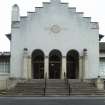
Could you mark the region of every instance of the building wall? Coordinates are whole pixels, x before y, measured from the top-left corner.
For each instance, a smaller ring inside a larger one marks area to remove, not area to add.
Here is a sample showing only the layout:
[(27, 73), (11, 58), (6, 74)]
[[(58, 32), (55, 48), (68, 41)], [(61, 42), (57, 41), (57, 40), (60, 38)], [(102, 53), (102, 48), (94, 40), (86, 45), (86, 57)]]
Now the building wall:
[(100, 65), (99, 68), (100, 66), (99, 72), (99, 76), (102, 76), (100, 77), (105, 78), (105, 57), (103, 60), (101, 57), (100, 61)]
[(50, 3), (44, 3), (44, 7), (42, 8), (36, 8), (36, 12), (30, 13), (29, 12), (27, 17), (21, 17), (19, 22), (13, 22), (12, 25), (12, 30), (11, 49), (11, 77), (22, 77), (23, 66), (23, 49), (26, 48), (28, 49), (28, 54), (30, 57), (34, 49), (41, 49), (45, 54), (45, 56), (48, 56), (50, 51), (53, 49), (57, 49), (61, 51), (62, 55), (62, 56), (66, 56), (67, 52), (72, 49), (74, 49), (78, 51), (80, 55), (83, 55), (83, 49), (87, 48), (87, 54), (88, 66), (87, 64), (88, 69), (85, 72), (85, 78), (97, 78), (98, 74), (99, 66), (99, 43), (98, 39), (99, 37), (99, 33), (97, 23), (92, 23), (89, 18), (84, 18), (81, 13), (77, 13), (75, 12), (75, 8), (68, 8), (67, 4), (61, 3), (54, 2)]
[(8, 79), (10, 75), (9, 76), (10, 70), (10, 55), (11, 54), (7, 55), (9, 53), (0, 53), (0, 90), (7, 89), (7, 79)]
[(101, 78), (105, 78), (105, 52), (100, 52), (100, 56), (99, 54), (100, 58), (99, 69), (99, 75)]

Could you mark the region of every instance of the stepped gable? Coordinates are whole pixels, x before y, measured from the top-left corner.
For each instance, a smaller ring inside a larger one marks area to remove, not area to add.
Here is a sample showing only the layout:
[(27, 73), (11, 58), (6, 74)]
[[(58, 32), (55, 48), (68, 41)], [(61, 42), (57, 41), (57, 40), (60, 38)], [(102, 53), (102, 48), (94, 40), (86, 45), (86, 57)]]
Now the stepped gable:
[[(82, 24), (86, 23), (88, 28), (91, 29), (99, 29), (99, 27), (98, 22), (91, 22), (91, 17), (85, 17), (83, 16), (83, 12), (76, 12), (76, 8), (74, 7), (70, 7), (69, 8), (68, 3), (63, 3), (59, 0), (51, 0), (51, 2), (43, 2), (43, 7), (35, 7), (35, 11), (33, 12), (27, 12), (27, 16), (21, 16), (20, 18), (20, 22), (18, 23), (22, 23), (26, 24), (26, 21), (28, 21), (36, 17), (37, 16), (41, 16), (42, 11), (43, 12), (47, 12), (47, 9), (48, 11), (50, 7), (53, 8), (50, 6), (55, 5), (61, 5), (57, 7), (61, 7), (61, 8), (57, 8), (57, 9), (61, 9), (62, 7), (64, 8), (64, 11), (66, 7), (67, 11), (75, 17), (78, 18), (80, 18), (80, 24)], [(19, 26), (17, 23), (17, 21), (13, 27), (14, 28), (20, 27)]]

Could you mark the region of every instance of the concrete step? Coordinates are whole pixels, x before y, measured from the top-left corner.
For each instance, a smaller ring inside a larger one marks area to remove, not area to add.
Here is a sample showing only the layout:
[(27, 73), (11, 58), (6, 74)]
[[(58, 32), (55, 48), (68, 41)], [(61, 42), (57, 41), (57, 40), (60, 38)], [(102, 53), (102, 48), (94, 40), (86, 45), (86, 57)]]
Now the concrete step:
[(52, 92), (54, 93), (47, 93), (44, 95), (49, 96), (59, 96), (57, 95), (62, 96), (68, 96), (70, 94), (66, 93), (58, 93), (54, 92), (56, 93)]
[(27, 85), (29, 86), (25, 85), (18, 85), (14, 88), (38, 88), (46, 86), (44, 85), (29, 85), (31, 86)]
[[(29, 95), (36, 96), (44, 96), (44, 94), (45, 80), (43, 79), (39, 79), (37, 80), (30, 80), (22, 82), (17, 83), (17, 85), (12, 89), (8, 91), (7, 91), (6, 95), (11, 95), (15, 96), (15, 95), (19, 96), (23, 95), (23, 96), (27, 95), (31, 96)], [(93, 83), (82, 82), (79, 80), (68, 80), (70, 84), (70, 94), (73, 95), (105, 95), (105, 91), (101, 90), (97, 90), (97, 89)], [(69, 90), (68, 86), (65, 82), (65, 80), (55, 79), (50, 79), (52, 80), (47, 80), (46, 83), (45, 95), (48, 96), (69, 96)]]
[(46, 95), (50, 96), (48, 95), (52, 96), (50, 95), (56, 95), (54, 96), (58, 95), (61, 96), (65, 95), (63, 96), (68, 95), (68, 91), (67, 87), (65, 83), (65, 80), (55, 79), (50, 79), (52, 80), (47, 80), (46, 91)]

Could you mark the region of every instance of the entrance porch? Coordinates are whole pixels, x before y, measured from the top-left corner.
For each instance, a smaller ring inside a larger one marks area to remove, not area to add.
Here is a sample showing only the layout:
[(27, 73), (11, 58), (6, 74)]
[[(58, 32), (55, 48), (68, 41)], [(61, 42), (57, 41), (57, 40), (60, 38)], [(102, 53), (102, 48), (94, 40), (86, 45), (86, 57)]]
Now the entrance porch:
[(87, 66), (85, 65), (87, 65), (85, 54), (82, 56), (79, 55), (78, 51), (74, 50), (72, 50), (68, 51), (66, 56), (62, 56), (62, 53), (58, 50), (52, 50), (49, 54), (49, 56), (45, 56), (43, 51), (39, 49), (32, 51), (32, 56), (24, 56), (24, 60), (23, 77), (25, 77), (27, 79), (45, 79), (43, 78), (52, 79), (65, 79), (63, 78), (72, 79), (83, 79), (85, 74), (85, 70)]

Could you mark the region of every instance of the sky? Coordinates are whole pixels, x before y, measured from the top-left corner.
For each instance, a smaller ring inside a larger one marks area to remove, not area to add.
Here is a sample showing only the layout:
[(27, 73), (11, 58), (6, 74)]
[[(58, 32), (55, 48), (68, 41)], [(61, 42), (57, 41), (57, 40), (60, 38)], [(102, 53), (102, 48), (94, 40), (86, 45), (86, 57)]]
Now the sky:
[[(35, 11), (35, 7), (37, 7), (42, 6), (42, 2), (51, 1), (49, 0), (0, 0), (1, 1), (0, 4), (0, 52), (10, 51), (10, 41), (6, 38), (5, 34), (11, 33), (11, 13), (12, 7), (14, 4), (18, 4), (20, 8), (20, 15), (22, 16), (26, 16), (28, 11), (32, 11), (31, 12)], [(92, 17), (92, 21), (95, 22), (99, 22), (99, 28), (100, 26), (99, 33), (105, 35), (105, 11), (104, 13), (105, 9), (105, 0), (62, 0), (60, 1), (69, 3), (69, 6), (72, 7), (76, 7), (78, 12), (84, 12), (84, 16)], [(104, 39), (101, 41), (105, 41), (105, 37)]]

